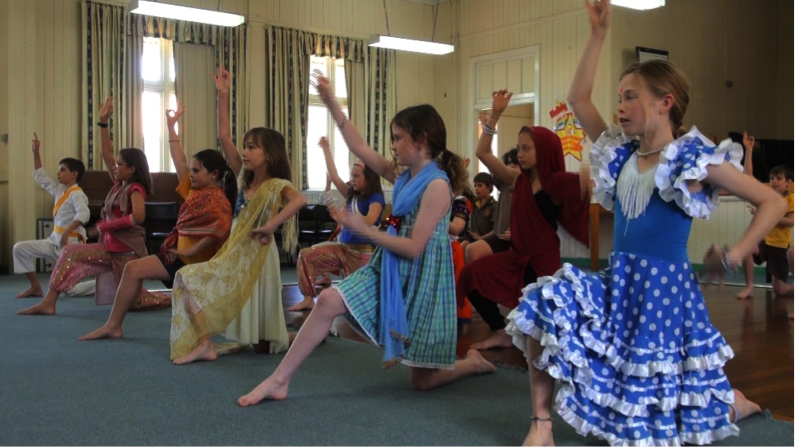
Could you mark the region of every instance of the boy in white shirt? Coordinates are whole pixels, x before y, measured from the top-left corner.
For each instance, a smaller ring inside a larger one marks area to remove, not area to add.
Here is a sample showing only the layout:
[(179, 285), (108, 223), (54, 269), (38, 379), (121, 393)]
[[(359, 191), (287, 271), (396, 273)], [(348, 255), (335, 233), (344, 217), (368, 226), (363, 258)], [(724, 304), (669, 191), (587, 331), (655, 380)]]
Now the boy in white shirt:
[[(34, 263), (35, 258), (57, 259), (62, 247), (68, 244), (85, 243), (86, 234), (83, 224), (89, 220), (88, 198), (77, 184), (85, 172), (84, 164), (79, 160), (72, 158), (65, 158), (59, 162), (58, 183), (54, 182), (43, 169), (40, 153), (40, 142), (35, 132), (32, 147), (35, 169), (32, 174), (37, 183), (55, 198), (53, 212), (54, 230), (46, 240), (21, 241), (13, 246), (14, 273), (25, 273), (30, 283), (30, 287), (17, 295), (18, 298), (42, 296), (43, 290), (35, 272)], [(78, 284), (75, 289), (86, 287)], [(76, 291), (71, 295), (83, 293)]]

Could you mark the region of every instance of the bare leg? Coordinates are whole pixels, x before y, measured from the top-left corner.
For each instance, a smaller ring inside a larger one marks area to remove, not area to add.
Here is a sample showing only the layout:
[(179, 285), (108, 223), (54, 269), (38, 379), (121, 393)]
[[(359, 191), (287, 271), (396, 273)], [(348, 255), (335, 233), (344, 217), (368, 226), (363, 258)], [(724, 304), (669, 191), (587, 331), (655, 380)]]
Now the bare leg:
[(334, 289), (329, 288), (321, 292), (317, 304), (303, 325), (283, 360), (273, 373), (248, 394), (238, 399), (238, 405), (244, 407), (254, 405), (264, 399), (277, 400), (282, 400), (287, 397), (289, 384), (294, 374), (311, 352), (323, 341), (335, 318), (345, 312), (345, 305), (339, 293)]
[(792, 270), (793, 268), (793, 247), (791, 247), (786, 251), (789, 267), (789, 269)]
[(81, 341), (105, 338), (119, 338), (123, 337), (122, 326), (124, 319), (141, 291), (144, 279), (150, 279), (167, 280), (171, 278), (160, 260), (157, 256), (147, 256), (147, 257), (130, 261), (125, 265), (110, 315), (105, 325), (94, 331), (79, 338)]
[[(739, 413), (739, 420), (743, 419), (753, 414), (761, 412), (761, 407), (757, 404), (747, 399), (743, 393), (736, 389), (734, 389), (735, 397), (735, 405)], [(730, 407), (730, 421), (734, 422), (736, 416), (733, 408)]]
[(472, 262), (480, 258), (493, 254), (491, 247), (483, 240), (479, 240), (467, 245), (465, 251), (465, 257), (466, 263)]
[(305, 310), (311, 310), (314, 308), (315, 304), (314, 298), (311, 296), (304, 296), (304, 299), (300, 302), (288, 308), (288, 312), (289, 311), (295, 312)]
[(480, 353), (476, 350), (470, 348), (465, 359), (457, 360), (453, 370), (433, 369), (410, 367), (410, 380), (415, 389), (419, 391), (424, 391), (432, 389), (451, 382), (465, 376), (492, 373), (496, 371), (496, 367), (482, 357)]
[(754, 282), (754, 262), (752, 256), (748, 256), (747, 258), (743, 259), (742, 263), (746, 286), (743, 290), (738, 293), (736, 297), (739, 299), (745, 299), (753, 297)]
[(784, 280), (782, 280), (774, 276), (772, 280), (773, 291), (775, 296), (793, 296), (793, 285), (788, 283)]
[(16, 313), (19, 315), (54, 315), (56, 311), (56, 304), (59, 294), (56, 290), (50, 289), (44, 298), (37, 304), (21, 310)]
[(37, 297), (42, 296), (43, 290), (37, 276), (35, 272), (27, 272), (25, 274), (28, 279), (30, 283), (30, 287), (24, 291), (17, 294), (16, 298)]
[[(554, 384), (554, 379), (544, 371), (537, 369), (532, 361), (541, 355), (543, 349), (538, 340), (526, 335), (527, 345), (527, 354), (531, 393), (533, 404), (533, 416), (541, 418), (551, 418)], [(552, 430), (552, 422), (548, 421), (541, 421), (533, 420), (528, 434), (522, 445), (531, 446), (550, 446), (555, 445)]]
[(512, 337), (506, 333), (504, 329), (499, 329), (501, 330), (494, 331), (490, 337), (483, 341), (471, 345), (471, 349), (482, 350), (496, 348), (508, 348), (513, 346)]

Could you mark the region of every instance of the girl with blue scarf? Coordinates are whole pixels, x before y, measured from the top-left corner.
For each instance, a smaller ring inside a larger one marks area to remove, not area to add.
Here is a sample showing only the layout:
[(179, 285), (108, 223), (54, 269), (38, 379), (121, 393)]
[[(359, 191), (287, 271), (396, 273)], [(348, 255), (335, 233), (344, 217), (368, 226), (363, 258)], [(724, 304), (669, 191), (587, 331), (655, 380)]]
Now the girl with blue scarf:
[[(291, 377), (317, 345), (322, 342), (336, 317), (345, 314), (354, 327), (384, 351), (383, 366), (387, 367), (399, 363), (409, 366), (412, 385), (418, 390), (428, 390), (467, 375), (493, 372), (496, 368), (471, 349), (464, 360), (456, 360), (457, 323), (453, 263), (448, 234), (452, 197), (450, 183), (458, 185), (461, 159), (446, 149), (446, 128), (437, 111), (430, 105), (413, 106), (400, 111), (390, 124), (394, 164), (368, 146), (342, 112), (327, 79), (315, 72), (315, 87), (334, 118), (349, 149), (384, 179), (394, 184), (393, 209), (388, 232), (384, 233), (374, 229), (358, 216), (344, 215), (344, 225), (378, 245), (369, 263), (333, 287), (321, 292), (318, 301), (284, 359), (271, 376), (237, 402), (242, 406), (254, 405), (263, 399), (281, 400), (286, 398)], [(399, 175), (396, 170), (397, 165), (406, 169)]]

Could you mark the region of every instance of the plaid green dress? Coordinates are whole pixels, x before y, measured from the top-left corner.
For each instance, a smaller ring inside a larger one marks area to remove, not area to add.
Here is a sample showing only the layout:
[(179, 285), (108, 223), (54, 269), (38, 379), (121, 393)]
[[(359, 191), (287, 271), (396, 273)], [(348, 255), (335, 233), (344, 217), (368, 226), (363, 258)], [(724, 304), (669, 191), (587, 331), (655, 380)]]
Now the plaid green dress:
[[(454, 273), (449, 233), (450, 210), (439, 222), (422, 255), (414, 259), (400, 257), (398, 262), (409, 332), (409, 341), (404, 355), (398, 362), (412, 367), (453, 369), (456, 358), (456, 328), (457, 324), (455, 294)], [(341, 281), (334, 287), (341, 295), (349, 311), (346, 317), (357, 330), (371, 342), (375, 344), (379, 328), (380, 278), (383, 247), (379, 246), (374, 252), (368, 264)], [(403, 217), (399, 237), (409, 237), (420, 207), (419, 203), (408, 215)]]

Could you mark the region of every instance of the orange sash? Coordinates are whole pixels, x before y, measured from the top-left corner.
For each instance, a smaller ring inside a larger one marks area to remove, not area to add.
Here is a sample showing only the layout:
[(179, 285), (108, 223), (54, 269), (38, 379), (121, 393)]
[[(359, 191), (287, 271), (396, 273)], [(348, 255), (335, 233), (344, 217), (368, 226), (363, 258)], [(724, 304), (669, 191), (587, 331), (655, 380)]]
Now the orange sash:
[(53, 210), (53, 219), (57, 213), (65, 202), (68, 199), (72, 192), (77, 191), (82, 191), (78, 185), (74, 185), (64, 192), (64, 193), (55, 204)]

